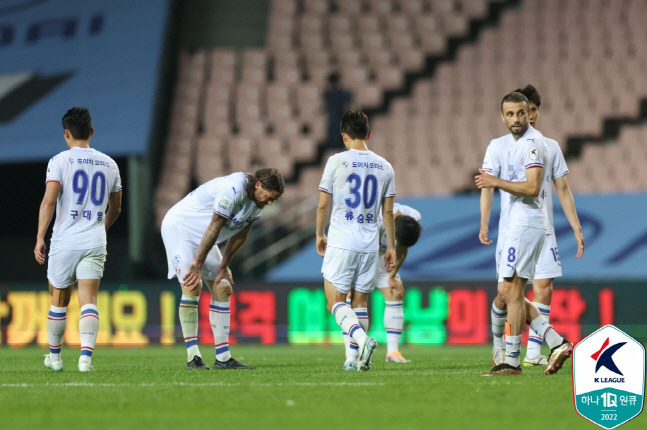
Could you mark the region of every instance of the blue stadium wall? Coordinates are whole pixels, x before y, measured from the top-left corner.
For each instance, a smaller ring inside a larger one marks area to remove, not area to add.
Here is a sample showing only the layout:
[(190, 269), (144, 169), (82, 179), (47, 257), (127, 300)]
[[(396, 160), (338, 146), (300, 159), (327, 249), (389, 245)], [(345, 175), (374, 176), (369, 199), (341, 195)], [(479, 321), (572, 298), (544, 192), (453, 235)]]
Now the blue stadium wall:
[(95, 134), (93, 147), (115, 157), (143, 154), (147, 151), (153, 123), (154, 106), (170, 0), (142, 1), (114, 0), (109, 1), (89, 0), (0, 1), (0, 163), (46, 160), (55, 154), (57, 146), (64, 150), (60, 120), (65, 111), (73, 106), (85, 106), (92, 111)]

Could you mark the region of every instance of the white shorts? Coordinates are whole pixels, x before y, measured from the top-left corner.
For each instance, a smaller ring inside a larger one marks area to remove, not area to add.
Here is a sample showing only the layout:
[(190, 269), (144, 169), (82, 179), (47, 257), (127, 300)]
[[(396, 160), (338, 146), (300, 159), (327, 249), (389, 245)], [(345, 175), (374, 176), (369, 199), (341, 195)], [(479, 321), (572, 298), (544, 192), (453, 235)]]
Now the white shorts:
[[(170, 279), (177, 276), (180, 285), (184, 276), (188, 272), (196, 254), (199, 244), (193, 242), (187, 239), (180, 228), (176, 225), (168, 225), (163, 223), (161, 229), (161, 233), (167, 256), (168, 270), (167, 278)], [(216, 280), (222, 259), (222, 255), (217, 245), (214, 245), (210, 252), (208, 253), (202, 269), (202, 278), (208, 280)]]
[(58, 289), (62, 289), (67, 288), (75, 283), (77, 279), (102, 279), (107, 254), (106, 245), (88, 250), (67, 250), (54, 247), (50, 249), (48, 256), (47, 278), (51, 285)]
[(545, 239), (536, 267), (534, 279), (550, 279), (560, 277), (562, 276), (562, 269), (559, 257), (555, 234), (548, 234)]
[(500, 271), (500, 266), (502, 258), (504, 243), (505, 245), (505, 240), (507, 229), (503, 230), (500, 230), (497, 238), (495, 259), (496, 271), (498, 282), (503, 282), (503, 278), (499, 275)]
[(357, 291), (368, 293), (372, 292), (376, 288), (377, 274), (377, 263), (378, 251), (372, 252), (361, 252), (331, 247), (327, 247), (323, 261), (322, 268), (322, 276), (327, 280), (340, 292), (344, 294), (348, 293), (352, 287)]
[[(378, 256), (377, 265), (377, 269), (378, 273), (377, 278), (377, 285), (376, 283), (377, 288), (387, 288), (389, 284), (389, 274), (386, 269), (384, 262), (384, 258), (385, 254), (380, 252)], [(399, 273), (395, 275), (396, 280), (401, 280)]]
[(546, 230), (542, 228), (538, 228), (525, 226), (510, 226), (505, 237), (499, 264), (499, 278), (506, 278), (512, 277), (516, 271), (519, 277), (527, 279), (533, 279), (537, 262), (546, 236)]

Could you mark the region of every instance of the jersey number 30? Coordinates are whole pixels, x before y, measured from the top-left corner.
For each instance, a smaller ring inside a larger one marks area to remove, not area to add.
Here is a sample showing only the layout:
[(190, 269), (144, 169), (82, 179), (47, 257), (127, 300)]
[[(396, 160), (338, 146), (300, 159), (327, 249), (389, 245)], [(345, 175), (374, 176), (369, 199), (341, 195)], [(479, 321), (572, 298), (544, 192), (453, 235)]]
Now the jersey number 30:
[(362, 179), (357, 173), (352, 173), (347, 178), (346, 182), (351, 183), (350, 193), (351, 197), (345, 199), (347, 206), (353, 209), (357, 208), (362, 202), (366, 209), (370, 209), (376, 203), (377, 189), (377, 179), (374, 175), (370, 174), (362, 181)]

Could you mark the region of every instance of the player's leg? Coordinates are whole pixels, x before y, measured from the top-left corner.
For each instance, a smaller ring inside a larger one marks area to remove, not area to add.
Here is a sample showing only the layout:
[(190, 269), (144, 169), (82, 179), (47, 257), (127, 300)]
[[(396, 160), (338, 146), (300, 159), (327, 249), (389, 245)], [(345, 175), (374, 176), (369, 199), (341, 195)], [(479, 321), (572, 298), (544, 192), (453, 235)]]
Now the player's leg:
[(233, 292), (233, 288), (227, 279), (223, 279), (219, 284), (215, 285), (213, 280), (205, 279), (205, 283), (211, 292), (211, 299), (209, 313), (209, 318), (214, 340), (215, 354), (214, 369), (220, 370), (241, 369), (253, 369), (253, 367), (245, 365), (232, 357), (229, 346), (230, 322), (231, 311), (230, 310), (230, 302)]
[(544, 229), (522, 226), (510, 226), (507, 232), (502, 255), (498, 266), (499, 276), (504, 278), (504, 298), (507, 306), (506, 349), (504, 362), (493, 368), (489, 374), (521, 374), (520, 360), (521, 339), (526, 319), (526, 312), (524, 292), (528, 279), (534, 278), (535, 268), (546, 235)]
[(61, 353), (63, 337), (66, 329), (67, 309), (71, 298), (72, 288), (76, 280), (75, 270), (79, 257), (77, 252), (63, 250), (52, 247), (48, 255), (48, 260), (47, 275), (50, 298), (50, 307), (47, 320), (48, 340), (50, 352), (45, 357), (44, 362), (45, 366), (55, 371), (59, 371), (63, 370), (63, 363)]
[[(403, 284), (399, 276), (390, 280), (387, 275), (387, 286), (383, 288), (378, 288), (383, 295), (385, 300), (384, 319), (384, 323), (387, 339), (387, 351), (385, 359), (388, 362), (394, 362), (403, 363), (411, 361), (405, 359), (399, 351), (399, 345), (402, 335), (404, 324), (403, 302), (404, 292)], [(378, 281), (378, 285), (383, 285), (383, 282)]]
[(492, 361), (495, 366), (503, 362), (505, 354), (505, 342), (504, 335), (507, 316), (507, 307), (505, 302), (505, 298), (503, 294), (503, 278), (499, 277), (500, 269), (505, 241), (507, 229), (500, 229), (497, 239), (495, 257), (495, 264), (498, 283), (497, 284), (497, 295), (493, 301), (491, 308), (491, 327), (493, 340)]
[(81, 345), (81, 350), (78, 365), (79, 371), (84, 372), (92, 371), (92, 357), (96, 344), (99, 327), (99, 316), (97, 306), (97, 296), (101, 279), (78, 279), (78, 297), (80, 309), (79, 329)]
[[(350, 337), (346, 332), (343, 332), (344, 343), (345, 347), (345, 357), (344, 370), (357, 370), (357, 362), (359, 355), (359, 348), (355, 340)], [(352, 296), (355, 291), (351, 289), (349, 293), (346, 298), (346, 304), (352, 307)]]
[(537, 333), (547, 344), (551, 349), (551, 353), (547, 361), (547, 366), (544, 372), (546, 375), (557, 373), (561, 368), (565, 360), (571, 356), (573, 348), (573, 344), (556, 332), (545, 317), (540, 312), (534, 304), (526, 300), (526, 306), (528, 318), (530, 322), (530, 328)]
[[(347, 333), (354, 342), (358, 343), (359, 355), (368, 337), (366, 333), (362, 328), (356, 315), (350, 305), (345, 302), (355, 278), (356, 268), (359, 263), (359, 253), (332, 247), (327, 247), (321, 269), (324, 280), (324, 288), (327, 310), (332, 313), (343, 333)], [(358, 364), (347, 361), (344, 365), (345, 370), (356, 370)]]
[(514, 368), (520, 368), (520, 356), (522, 332), (525, 326), (526, 315), (524, 291), (528, 279), (520, 277), (516, 272), (512, 278), (506, 278), (504, 282), (505, 295), (505, 299), (508, 311), (507, 321), (508, 323), (508, 329), (506, 333), (506, 342), (504, 363)]
[(505, 354), (505, 345), (504, 336), (505, 328), (508, 312), (503, 293), (503, 282), (498, 282), (497, 287), (497, 295), (493, 301), (491, 308), (491, 327), (493, 338), (493, 342), (492, 361), (495, 366), (503, 362)]
[(188, 271), (194, 255), (197, 249), (196, 245), (184, 240), (178, 236), (177, 228), (171, 228), (163, 222), (161, 231), (167, 257), (168, 271), (168, 280), (177, 277), (182, 293), (178, 311), (178, 315), (187, 353), (187, 370), (198, 369), (209, 370), (208, 366), (203, 362), (198, 344), (198, 316), (199, 302), (202, 284), (197, 288), (184, 286), (181, 279)]
[[(550, 306), (550, 302), (552, 294), (553, 280), (551, 277), (546, 279), (535, 279), (533, 283), (533, 304), (545, 319), (547, 323), (549, 322)], [(543, 341), (541, 334), (535, 331), (530, 326), (526, 354), (523, 362), (525, 366), (540, 365), (547, 365), (547, 357), (540, 354)]]
[(45, 355), (44, 365), (55, 371), (59, 371), (63, 370), (63, 364), (61, 354), (62, 342), (66, 327), (67, 306), (69, 305), (72, 291), (72, 286), (65, 288), (55, 288), (50, 282), (49, 286), (50, 302), (50, 306), (48, 314), (47, 326), (49, 349), (49, 354)]
[(77, 265), (76, 272), (78, 288), (78, 296), (80, 311), (79, 329), (81, 345), (81, 351), (78, 364), (79, 371), (84, 372), (92, 371), (92, 357), (96, 344), (99, 327), (99, 316), (97, 306), (97, 298), (100, 282), (103, 275), (107, 252), (105, 247), (101, 247), (85, 252)]
[[(354, 293), (352, 298), (354, 311), (358, 318), (364, 332), (368, 333), (369, 324), (368, 311), (368, 297), (374, 290), (377, 284), (377, 266), (378, 252), (360, 253), (359, 258), (359, 263), (357, 267), (357, 275), (354, 284)], [(360, 371), (366, 371), (370, 369), (370, 364), (372, 355), (377, 346), (377, 342), (371, 337), (368, 336), (362, 344), (358, 339), (359, 355), (358, 365)]]

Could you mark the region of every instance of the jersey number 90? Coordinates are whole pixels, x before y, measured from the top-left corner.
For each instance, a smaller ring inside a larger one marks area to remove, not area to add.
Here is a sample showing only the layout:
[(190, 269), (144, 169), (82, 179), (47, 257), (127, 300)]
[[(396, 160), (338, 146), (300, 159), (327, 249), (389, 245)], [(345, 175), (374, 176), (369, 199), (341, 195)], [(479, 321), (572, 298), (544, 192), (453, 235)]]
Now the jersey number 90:
[(106, 191), (106, 180), (103, 172), (95, 172), (90, 181), (87, 173), (83, 170), (77, 170), (74, 174), (72, 184), (74, 193), (79, 195), (78, 196), (76, 203), (80, 205), (85, 201), (85, 197), (90, 187), (90, 199), (95, 206), (101, 206), (104, 200)]

